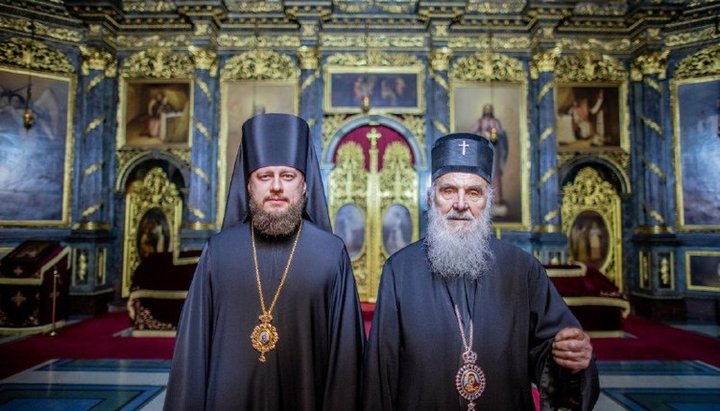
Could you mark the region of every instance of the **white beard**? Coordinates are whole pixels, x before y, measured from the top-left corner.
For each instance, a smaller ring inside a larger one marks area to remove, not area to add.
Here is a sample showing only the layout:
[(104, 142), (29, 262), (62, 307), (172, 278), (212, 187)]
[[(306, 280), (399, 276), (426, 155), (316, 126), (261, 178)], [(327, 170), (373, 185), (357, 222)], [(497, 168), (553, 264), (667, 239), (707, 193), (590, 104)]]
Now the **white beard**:
[[(474, 219), (468, 210), (462, 213), (458, 213), (452, 210), (446, 215), (442, 215), (433, 202), (428, 213), (428, 227), (425, 241), (428, 251), (428, 257), (433, 273), (442, 277), (451, 278), (458, 278), (474, 280), (489, 272), (494, 260), (489, 244), (491, 233), (491, 198), (488, 198), (488, 203), (479, 219)], [(450, 216), (461, 217), (469, 216), (472, 220), (469, 227), (453, 228), (447, 223)]]

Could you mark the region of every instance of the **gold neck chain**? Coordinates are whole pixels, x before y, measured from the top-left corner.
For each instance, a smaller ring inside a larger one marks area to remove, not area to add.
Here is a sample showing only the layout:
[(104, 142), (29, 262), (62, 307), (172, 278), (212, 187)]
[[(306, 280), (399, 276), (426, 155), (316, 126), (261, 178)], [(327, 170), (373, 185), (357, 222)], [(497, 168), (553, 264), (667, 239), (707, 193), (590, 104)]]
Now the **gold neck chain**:
[(296, 248), (302, 229), (302, 221), (299, 226), (299, 227), (282, 276), (269, 308), (267, 310), (266, 308), (261, 281), (256, 249), (256, 244), (255, 239), (254, 228), (251, 224), (251, 239), (256, 279), (259, 295), (262, 313), (267, 315), (271, 315), (287, 276)]
[(276, 328), (272, 324), (272, 313), (289, 271), (302, 229), (302, 221), (301, 221), (283, 273), (276, 291), (270, 304), (269, 308), (266, 308), (260, 276), (255, 239), (254, 228), (251, 224), (251, 240), (256, 279), (258, 289), (261, 308), (260, 323), (253, 330), (250, 337), (254, 349), (260, 353), (259, 362), (266, 362), (265, 353), (273, 350), (279, 340), (279, 336)]

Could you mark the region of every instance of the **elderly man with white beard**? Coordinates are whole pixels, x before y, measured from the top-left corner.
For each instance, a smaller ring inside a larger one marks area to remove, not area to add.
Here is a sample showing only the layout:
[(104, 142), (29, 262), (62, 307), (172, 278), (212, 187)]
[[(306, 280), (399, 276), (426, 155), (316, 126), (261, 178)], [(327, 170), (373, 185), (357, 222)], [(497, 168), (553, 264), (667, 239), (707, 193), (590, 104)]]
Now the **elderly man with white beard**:
[(393, 254), (385, 263), (369, 340), (366, 346), (363, 375), (363, 409), (368, 410), (534, 410), (532, 385), (537, 386), (542, 409), (592, 409), (599, 394), (598, 379), (590, 340), (548, 278), (542, 265), (529, 254), (492, 236), (491, 223), (493, 147), (487, 139), (469, 133), (455, 133), (438, 139), (432, 149), (432, 185), (428, 193), (428, 222), (427, 237)]

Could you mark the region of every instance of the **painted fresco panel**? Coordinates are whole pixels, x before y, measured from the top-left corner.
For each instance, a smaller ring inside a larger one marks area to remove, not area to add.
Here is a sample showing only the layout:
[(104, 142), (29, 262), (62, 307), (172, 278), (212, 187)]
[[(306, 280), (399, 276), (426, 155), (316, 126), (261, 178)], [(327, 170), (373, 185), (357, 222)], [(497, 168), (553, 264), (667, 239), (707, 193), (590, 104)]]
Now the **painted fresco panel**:
[(683, 229), (715, 229), (720, 228), (720, 158), (720, 78), (710, 78), (684, 82), (677, 85), (675, 106), (676, 160), (679, 227)]
[[(38, 225), (66, 223), (69, 219), (69, 191), (72, 137), (69, 131), (72, 117), (72, 97), (68, 91), (74, 87), (72, 79), (32, 72), (32, 90), (30, 102), (26, 101), (29, 78), (27, 72), (23, 72), (0, 68), (0, 223), (15, 225)], [(32, 127), (27, 131), (23, 125), (23, 114), (26, 107), (31, 109), (35, 117)]]

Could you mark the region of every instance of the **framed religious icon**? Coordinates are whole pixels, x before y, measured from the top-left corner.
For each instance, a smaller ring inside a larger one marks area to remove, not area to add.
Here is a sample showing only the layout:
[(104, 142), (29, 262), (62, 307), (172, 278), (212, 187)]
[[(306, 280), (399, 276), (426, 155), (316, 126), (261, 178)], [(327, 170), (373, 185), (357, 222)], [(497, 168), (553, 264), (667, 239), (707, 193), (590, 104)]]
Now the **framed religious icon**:
[(494, 189), (493, 222), (496, 227), (514, 229), (529, 229), (529, 161), (528, 157), (529, 143), (527, 127), (527, 87), (519, 83), (481, 82), (465, 82), (459, 81), (452, 85), (450, 103), (452, 128), (454, 132), (468, 132), (484, 136), (494, 143), (496, 159), (493, 170), (492, 184)]
[(555, 88), (556, 118), (556, 131), (558, 146), (558, 151), (598, 151), (618, 149), (622, 148), (627, 149), (627, 132), (625, 106), (626, 97), (625, 86), (620, 84), (604, 83), (593, 84), (583, 83), (560, 84)]
[[(234, 165), (242, 135), (242, 126), (245, 121), (257, 114), (270, 113), (288, 113), (297, 115), (299, 108), (299, 89), (297, 80), (232, 80), (221, 82), (221, 130), (219, 152), (218, 219), (222, 218), (226, 201), (228, 185), (231, 180)], [(218, 221), (219, 226), (222, 221)]]
[(689, 251), (685, 253), (686, 276), (687, 286), (688, 290), (707, 291), (720, 291), (720, 251)]
[(340, 207), (335, 217), (334, 224), (334, 228), (333, 232), (341, 238), (344, 242), (351, 259), (357, 257), (361, 252), (365, 243), (365, 219), (360, 209), (351, 202)]
[[(72, 128), (75, 88), (75, 77), (0, 67), (0, 224), (20, 226), (48, 226), (69, 224), (70, 210), (71, 173), (74, 142)], [(23, 117), (26, 110), (35, 117), (30, 127), (26, 127)], [(32, 91), (28, 90), (31, 75)]]
[(332, 113), (355, 113), (362, 112), (364, 108), (376, 112), (405, 113), (424, 113), (423, 87), (423, 66), (395, 67), (358, 67), (328, 66), (326, 70), (324, 97), (325, 112)]
[(586, 210), (577, 215), (572, 223), (568, 236), (569, 247), (570, 255), (573, 260), (592, 265), (599, 268), (603, 268), (611, 250), (610, 245), (611, 236), (608, 229), (607, 223), (601, 214), (592, 210)]
[(137, 251), (141, 260), (153, 254), (167, 252), (171, 250), (171, 228), (166, 215), (160, 208), (155, 207), (146, 211), (138, 223), (136, 238)]
[(120, 89), (119, 122), (118, 147), (188, 147), (190, 143), (192, 110), (192, 80), (161, 80), (127, 79), (121, 81)]
[(720, 164), (720, 76), (673, 81), (674, 137), (678, 226), (682, 230), (716, 230), (720, 229)]
[(403, 248), (411, 242), (413, 229), (412, 218), (408, 209), (404, 206), (400, 204), (392, 204), (385, 211), (382, 222), (382, 234), (383, 244), (388, 255), (391, 255)]

